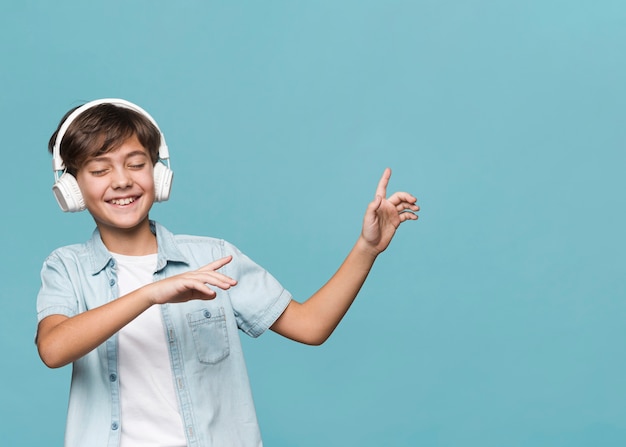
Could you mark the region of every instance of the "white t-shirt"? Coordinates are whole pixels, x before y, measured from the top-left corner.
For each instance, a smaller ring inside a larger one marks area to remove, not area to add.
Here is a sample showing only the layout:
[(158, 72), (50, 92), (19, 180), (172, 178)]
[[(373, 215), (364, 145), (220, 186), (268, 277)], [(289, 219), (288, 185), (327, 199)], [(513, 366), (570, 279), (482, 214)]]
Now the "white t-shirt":
[[(120, 390), (121, 418), (121, 447), (164, 446), (170, 447), (187, 445), (172, 375), (167, 344), (160, 306), (154, 305), (140, 315), (119, 332), (119, 348), (118, 366)], [(153, 276), (157, 262), (157, 254), (142, 256), (129, 256), (113, 254), (117, 264), (118, 286), (121, 297), (153, 281)]]

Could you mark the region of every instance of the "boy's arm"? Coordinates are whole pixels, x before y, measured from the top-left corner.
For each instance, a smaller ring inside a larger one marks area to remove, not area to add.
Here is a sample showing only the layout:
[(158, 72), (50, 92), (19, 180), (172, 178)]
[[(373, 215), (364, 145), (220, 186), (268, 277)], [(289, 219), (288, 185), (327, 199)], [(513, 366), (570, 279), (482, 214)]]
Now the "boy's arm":
[(378, 255), (387, 248), (400, 224), (408, 220), (416, 220), (419, 208), (416, 204), (416, 198), (405, 192), (397, 192), (386, 199), (386, 190), (391, 174), (390, 170), (386, 169), (378, 185), (375, 197), (366, 210), (361, 235), (341, 266), (325, 285), (302, 304), (292, 300), (283, 313), (271, 327), (272, 330), (286, 337), (306, 344), (319, 345), (327, 339), (339, 323), (356, 297), (375, 261)]
[(213, 262), (197, 270), (184, 273), (149, 284), (111, 302), (71, 317), (57, 314), (46, 317), (39, 323), (37, 335), (37, 345), (40, 357), (47, 366), (54, 368), (68, 364), (90, 352), (109, 338), (154, 304), (175, 303), (199, 299), (214, 299), (217, 293), (208, 286), (218, 287), (225, 290), (236, 284), (235, 280), (215, 271), (231, 261), (232, 257), (229, 256)]

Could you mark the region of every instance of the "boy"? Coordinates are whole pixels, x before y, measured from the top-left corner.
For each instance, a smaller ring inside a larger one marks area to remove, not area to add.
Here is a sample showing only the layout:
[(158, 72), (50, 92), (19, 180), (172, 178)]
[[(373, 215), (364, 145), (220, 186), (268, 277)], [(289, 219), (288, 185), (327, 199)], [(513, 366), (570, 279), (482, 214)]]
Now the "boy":
[(88, 243), (57, 248), (46, 260), (41, 272), (42, 284), (37, 300), (38, 318), (37, 348), (44, 363), (52, 369), (73, 363), (65, 446), (262, 446), (238, 333), (238, 329), (256, 338), (267, 329), (302, 343), (317, 345), (324, 342), (344, 316), (366, 278), (376, 258), (388, 246), (399, 224), (417, 218), (418, 207), (414, 196), (400, 191), (386, 198), (386, 188), (391, 174), (388, 168), (380, 179), (375, 198), (367, 208), (360, 237), (340, 268), (329, 281), (304, 303), (297, 302), (272, 276), (230, 244), (215, 238), (174, 235), (148, 217), (154, 200), (168, 200), (172, 174), (166, 165), (169, 155), (165, 141), (154, 119), (141, 108), (121, 99), (95, 100), (67, 113), (49, 142), (56, 170), (64, 172), (52, 188), (63, 211), (89, 210), (97, 227)]

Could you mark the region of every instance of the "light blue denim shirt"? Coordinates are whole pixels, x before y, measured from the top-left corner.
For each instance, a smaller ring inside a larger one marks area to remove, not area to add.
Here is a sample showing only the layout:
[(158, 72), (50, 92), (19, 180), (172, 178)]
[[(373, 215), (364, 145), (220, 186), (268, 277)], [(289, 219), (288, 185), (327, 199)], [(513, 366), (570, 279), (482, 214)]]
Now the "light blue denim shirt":
[[(157, 237), (158, 258), (154, 281), (200, 267), (225, 256), (232, 255), (234, 259), (219, 271), (238, 280), (238, 284), (227, 291), (218, 290), (215, 300), (162, 305), (162, 315), (168, 343), (172, 370), (189, 447), (229, 446), (258, 446), (262, 444), (238, 330), (256, 338), (272, 325), (289, 303), (291, 296), (270, 274), (252, 261), (232, 245), (222, 240), (198, 236), (174, 235), (155, 222), (150, 223)], [(73, 363), (65, 441), (66, 447), (118, 447), (121, 428), (117, 350), (118, 337), (114, 335), (99, 347)], [(37, 301), (38, 321), (52, 314), (61, 314), (70, 317), (110, 302), (118, 297), (115, 261), (102, 242), (97, 229), (87, 243), (58, 248), (44, 262), (41, 275), (42, 283)]]

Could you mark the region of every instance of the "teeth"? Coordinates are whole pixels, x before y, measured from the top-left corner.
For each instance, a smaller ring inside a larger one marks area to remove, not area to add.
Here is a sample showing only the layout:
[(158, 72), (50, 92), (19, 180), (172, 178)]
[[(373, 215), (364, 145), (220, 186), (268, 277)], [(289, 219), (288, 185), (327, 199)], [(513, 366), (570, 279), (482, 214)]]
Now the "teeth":
[(127, 205), (135, 201), (135, 199), (133, 198), (126, 198), (122, 199), (114, 199), (110, 202), (116, 205)]

